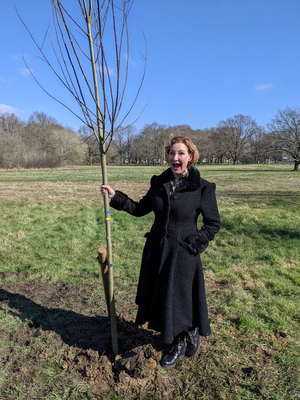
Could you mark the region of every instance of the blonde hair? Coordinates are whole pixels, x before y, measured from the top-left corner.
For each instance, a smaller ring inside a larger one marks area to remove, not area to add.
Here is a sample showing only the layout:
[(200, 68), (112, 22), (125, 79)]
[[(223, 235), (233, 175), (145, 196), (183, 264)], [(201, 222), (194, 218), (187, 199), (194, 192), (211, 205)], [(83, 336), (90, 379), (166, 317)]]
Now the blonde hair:
[(168, 160), (169, 153), (172, 146), (177, 143), (181, 143), (185, 144), (188, 149), (188, 153), (191, 155), (191, 159), (188, 164), (188, 166), (198, 161), (199, 157), (199, 153), (196, 147), (192, 141), (187, 137), (183, 136), (178, 136), (171, 139), (171, 140), (165, 148), (165, 153)]

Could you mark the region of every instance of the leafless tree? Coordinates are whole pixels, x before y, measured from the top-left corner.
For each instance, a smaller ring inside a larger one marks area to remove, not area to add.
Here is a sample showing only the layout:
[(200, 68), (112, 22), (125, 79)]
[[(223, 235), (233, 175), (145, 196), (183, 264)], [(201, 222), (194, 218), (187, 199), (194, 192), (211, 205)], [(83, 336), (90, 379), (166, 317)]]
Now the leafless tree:
[(0, 115), (0, 167), (5, 168), (13, 168), (17, 166), (21, 166), (21, 161), (24, 150), (24, 143), (22, 143), (22, 133), (24, 129), (25, 123), (19, 120), (19, 119), (15, 114), (11, 113), (4, 113)]
[(24, 125), (15, 114), (11, 113), (4, 113), (0, 114), (0, 132), (14, 133), (20, 130)]
[(32, 157), (36, 156), (42, 158), (46, 156), (47, 154), (52, 152), (53, 142), (51, 138), (51, 133), (53, 129), (58, 129), (64, 132), (62, 126), (58, 124), (57, 120), (53, 117), (46, 114), (47, 113), (35, 111), (30, 116), (27, 124), (24, 129), (22, 136), (23, 142), (28, 149), (28, 155), (32, 153)]
[(228, 152), (228, 147), (226, 141), (226, 135), (223, 134), (222, 129), (214, 127), (209, 129), (209, 133), (214, 151), (215, 156), (219, 164), (222, 164), (225, 160), (228, 161), (230, 157), (230, 156)]
[(124, 145), (126, 157), (129, 163), (132, 158), (132, 147), (134, 142), (136, 138), (137, 132), (136, 128), (133, 126), (128, 126), (122, 130), (124, 138)]
[(199, 162), (206, 162), (206, 160), (209, 164), (212, 162), (216, 155), (216, 153), (213, 140), (213, 136), (214, 128), (207, 128), (203, 130), (195, 130), (194, 133), (194, 142), (197, 147), (199, 154)]
[(115, 133), (113, 141), (114, 156), (115, 156), (120, 165), (123, 165), (124, 162), (126, 157), (125, 142), (123, 132), (122, 130), (117, 130), (119, 131)]
[(243, 156), (245, 152), (249, 150), (251, 144), (251, 140), (258, 130), (258, 126), (254, 120), (249, 116), (237, 115), (232, 118), (220, 121), (217, 128), (220, 135), (222, 135), (224, 139), (223, 142), (225, 145), (224, 149), (226, 154), (230, 157), (235, 165), (239, 158)]
[(151, 124), (146, 124), (140, 132), (140, 138), (139, 143), (142, 151), (140, 157), (144, 159), (148, 164), (155, 164), (153, 163), (163, 164), (165, 160), (165, 146), (170, 134), (169, 130), (167, 130), (165, 125), (158, 124), (156, 121)]
[[(101, 157), (102, 179), (104, 184), (108, 184), (106, 162), (106, 156), (114, 135), (131, 111), (141, 90), (146, 68), (146, 53), (144, 71), (130, 106), (124, 113), (122, 109), (124, 102), (129, 70), (129, 43), (128, 16), (134, 0), (79, 0), (67, 9), (61, 0), (52, 0), (52, 5), (56, 39), (56, 47), (48, 31), (48, 35), (57, 64), (56, 68), (44, 52), (43, 45), (39, 45), (25, 26), (35, 43), (43, 60), (65, 87), (72, 95), (81, 110), (81, 116), (75, 113), (71, 108), (56, 98), (61, 103), (80, 118), (93, 132), (98, 142)], [(118, 351), (116, 329), (112, 267), (112, 245), (111, 238), (109, 202), (108, 193), (104, 198), (104, 204), (106, 231), (107, 258), (109, 274), (109, 291), (113, 351), (116, 355)], [(45, 92), (47, 90), (37, 81)], [(51, 93), (47, 92), (51, 97), (55, 98)]]
[(20, 140), (20, 136), (18, 132), (14, 133), (14, 134), (6, 132), (0, 132), (0, 168), (13, 168), (20, 164), (20, 160), (22, 155), (22, 144)]
[(122, 164), (127, 160), (128, 164), (132, 158), (132, 147), (137, 135), (136, 128), (133, 126), (129, 126), (118, 130), (114, 136), (113, 145), (115, 152), (115, 154), (120, 163), (121, 164)]
[(63, 133), (61, 129), (52, 129), (50, 137), (50, 145), (51, 153), (57, 155), (61, 160), (62, 165), (71, 164), (83, 164), (85, 158), (86, 148), (86, 144), (82, 144), (82, 142), (76, 133), (72, 131), (65, 129), (64, 128)]
[(182, 125), (177, 125), (169, 126), (167, 129), (168, 134), (173, 137), (176, 136), (187, 136), (191, 138), (191, 139), (195, 138), (193, 136), (193, 131), (191, 127), (187, 124), (180, 124)]
[(268, 123), (268, 129), (274, 140), (273, 145), (275, 150), (284, 152), (282, 153), (292, 159), (294, 163), (294, 171), (299, 171), (300, 157), (300, 108), (298, 107), (293, 108), (289, 107), (283, 110), (279, 110), (269, 125)]
[(43, 128), (55, 125), (58, 125), (58, 121), (53, 117), (48, 115), (44, 112), (34, 111), (30, 116), (28, 120), (28, 124), (34, 124), (38, 125)]
[(264, 160), (263, 154), (265, 154), (265, 151), (264, 146), (266, 145), (266, 141), (264, 141), (264, 139), (265, 133), (263, 128), (259, 127), (258, 128), (256, 132), (252, 137), (250, 140), (250, 146), (248, 150), (245, 155), (245, 160), (246, 162), (255, 163), (263, 162)]
[(86, 144), (86, 151), (87, 163), (91, 165), (94, 163), (100, 163), (101, 160), (98, 142), (95, 137), (92, 130), (87, 126), (86, 125), (82, 125), (78, 130), (78, 134), (82, 139), (83, 143)]

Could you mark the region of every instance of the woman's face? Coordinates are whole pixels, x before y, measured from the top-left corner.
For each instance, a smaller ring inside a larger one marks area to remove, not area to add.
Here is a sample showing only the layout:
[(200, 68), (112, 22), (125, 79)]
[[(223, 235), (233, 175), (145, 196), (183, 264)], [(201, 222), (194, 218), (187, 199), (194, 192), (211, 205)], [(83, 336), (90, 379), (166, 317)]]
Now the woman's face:
[(189, 154), (187, 146), (183, 143), (176, 143), (170, 148), (168, 160), (173, 173), (175, 177), (179, 177), (185, 174), (187, 171), (189, 160), (190, 162), (192, 158), (191, 154)]

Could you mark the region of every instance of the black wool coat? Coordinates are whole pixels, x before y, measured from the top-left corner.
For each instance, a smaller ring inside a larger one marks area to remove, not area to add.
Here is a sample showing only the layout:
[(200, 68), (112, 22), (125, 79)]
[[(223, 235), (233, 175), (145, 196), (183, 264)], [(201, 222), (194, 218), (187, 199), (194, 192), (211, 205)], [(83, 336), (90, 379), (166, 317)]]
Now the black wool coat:
[[(151, 177), (151, 187), (145, 196), (138, 202), (133, 201), (124, 193), (117, 191), (110, 203), (113, 208), (125, 211), (134, 216), (141, 217), (153, 211), (155, 215), (155, 219), (151, 229), (145, 236), (147, 238), (143, 253), (136, 302), (139, 306), (136, 321), (140, 325), (148, 321), (148, 327), (161, 333), (164, 341), (168, 344), (172, 343), (173, 337), (185, 330), (199, 327), (199, 332), (202, 337), (211, 334), (208, 316), (203, 273), (201, 261), (199, 254), (207, 248), (208, 244), (219, 230), (221, 225), (215, 194), (215, 185), (201, 178), (198, 170), (191, 165), (188, 175), (179, 190), (170, 196), (170, 181), (173, 175), (170, 167), (160, 175)], [(197, 220), (202, 215), (202, 227), (198, 231)]]

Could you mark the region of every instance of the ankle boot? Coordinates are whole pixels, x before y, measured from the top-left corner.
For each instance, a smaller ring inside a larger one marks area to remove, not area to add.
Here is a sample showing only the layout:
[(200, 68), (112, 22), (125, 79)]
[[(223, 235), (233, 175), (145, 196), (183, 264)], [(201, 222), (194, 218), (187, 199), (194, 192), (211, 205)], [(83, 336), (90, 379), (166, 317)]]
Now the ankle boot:
[(169, 369), (175, 367), (177, 361), (185, 356), (186, 350), (186, 345), (184, 339), (184, 335), (180, 335), (174, 340), (172, 348), (170, 352), (164, 356), (161, 362), (162, 367)]
[(186, 342), (187, 346), (185, 355), (188, 357), (191, 357), (195, 355), (199, 347), (200, 343), (199, 329), (197, 328), (193, 329), (195, 330), (188, 330), (185, 332)]

